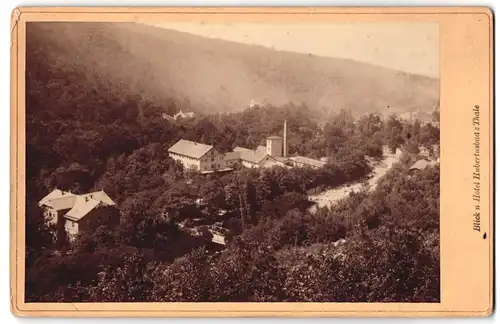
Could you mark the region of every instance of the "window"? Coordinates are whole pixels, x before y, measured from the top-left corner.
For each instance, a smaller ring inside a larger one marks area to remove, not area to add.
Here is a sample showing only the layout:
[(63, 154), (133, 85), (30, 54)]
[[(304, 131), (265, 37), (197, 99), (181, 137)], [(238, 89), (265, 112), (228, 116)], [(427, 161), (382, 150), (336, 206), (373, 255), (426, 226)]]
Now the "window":
[(71, 222), (73, 229), (75, 226), (75, 222)]

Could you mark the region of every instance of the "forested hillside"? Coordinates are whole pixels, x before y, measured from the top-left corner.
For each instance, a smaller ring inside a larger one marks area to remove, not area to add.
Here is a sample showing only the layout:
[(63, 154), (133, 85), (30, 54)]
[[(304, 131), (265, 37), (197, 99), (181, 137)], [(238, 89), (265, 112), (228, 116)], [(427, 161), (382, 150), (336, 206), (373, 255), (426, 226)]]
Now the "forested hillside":
[[(298, 105), (304, 103), (314, 111), (332, 115), (343, 109), (351, 110), (355, 116), (373, 111), (387, 115), (391, 113), (420, 112), (430, 114), (439, 101), (439, 80), (344, 59), (336, 59), (274, 50), (267, 48), (205, 38), (152, 26), (122, 23), (57, 23), (27, 24), (28, 57), (44, 57), (52, 68), (64, 68), (84, 74), (95, 88), (101, 83), (113, 85), (120, 93), (139, 94), (143, 97), (152, 98), (171, 114), (182, 106), (206, 113), (239, 111), (248, 106), (251, 100), (278, 106), (292, 102)], [(78, 79), (70, 77), (68, 81), (72, 84), (79, 83)]]
[[(320, 117), (306, 104), (270, 105), (238, 112), (200, 115), (194, 118), (172, 122), (161, 117), (164, 111), (197, 107), (178, 100), (178, 93), (170, 88), (146, 94), (137, 87), (146, 87), (142, 74), (135, 70), (138, 83), (118, 83), (112, 75), (131, 73), (128, 64), (102, 75), (102, 65), (88, 63), (84, 42), (96, 42), (109, 49), (107, 31), (125, 28), (109, 25), (101, 31), (92, 24), (28, 27), (27, 84), (27, 128), (26, 301), (314, 301), (439, 301), (439, 165), (414, 173), (408, 168), (419, 156), (419, 146), (439, 144), (439, 128), (419, 121), (405, 122), (393, 116), (384, 119), (374, 113), (358, 118), (346, 108), (328, 118)], [(181, 165), (168, 157), (167, 149), (181, 137), (214, 145), (224, 153), (236, 146), (255, 147), (268, 135), (280, 135), (284, 118), (288, 120), (290, 153), (314, 157), (328, 157), (328, 165), (317, 170), (296, 168), (242, 169), (229, 173), (206, 176), (184, 171)], [(38, 201), (55, 187), (79, 193), (104, 189), (117, 204), (121, 214), (120, 226), (113, 228), (103, 225), (90, 233), (82, 233), (72, 246), (59, 245), (37, 205)], [(372, 169), (367, 159), (381, 159), (383, 145), (406, 152), (402, 161), (380, 181), (376, 190), (352, 194), (330, 209), (324, 208), (313, 214), (309, 210), (308, 192), (366, 180)], [(209, 223), (218, 222), (229, 231), (227, 248), (223, 250), (185, 232), (180, 225), (194, 222)], [(71, 28), (94, 28), (93, 40), (83, 38), (80, 45), (60, 42)], [(112, 66), (122, 59), (118, 56), (103, 62)], [(44, 47), (37, 43), (35, 37), (44, 37)], [(58, 32), (61, 39), (50, 41)], [(347, 242), (340, 246), (336, 243), (342, 239)], [(81, 47), (79, 55), (73, 47)]]

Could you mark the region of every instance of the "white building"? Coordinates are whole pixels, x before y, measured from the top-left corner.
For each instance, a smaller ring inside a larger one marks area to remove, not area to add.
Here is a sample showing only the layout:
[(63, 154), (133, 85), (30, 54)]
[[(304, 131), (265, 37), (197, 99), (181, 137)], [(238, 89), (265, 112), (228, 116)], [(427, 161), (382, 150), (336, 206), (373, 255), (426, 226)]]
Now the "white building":
[(233, 152), (227, 153), (227, 155), (232, 154), (238, 154), (240, 163), (245, 167), (250, 168), (255, 168), (274, 165), (278, 163), (274, 157), (267, 153), (269, 151), (269, 147), (259, 146), (258, 145), (257, 149), (253, 150), (240, 147), (236, 147)]
[(71, 242), (76, 236), (76, 235), (83, 231), (90, 231), (94, 230), (96, 226), (104, 224), (116, 226), (120, 220), (119, 212), (114, 202), (103, 190), (80, 195), (75, 194), (57, 189), (55, 189), (40, 200), (38, 205), (43, 209), (44, 215), (50, 224), (56, 225), (64, 228)]
[(283, 138), (279, 136), (268, 136), (266, 139), (266, 144), (267, 151), (266, 149), (267, 154), (273, 157), (283, 157), (283, 149), (284, 145), (283, 142)]
[(325, 161), (323, 161), (310, 158), (301, 156), (295, 156), (289, 158), (289, 161), (291, 161), (292, 165), (296, 167), (304, 167), (319, 168), (323, 167), (328, 163)]
[(181, 110), (172, 117), (175, 119), (175, 120), (189, 118), (193, 118), (195, 117), (195, 113), (191, 111), (188, 111), (184, 112)]
[(181, 162), (186, 169), (190, 169), (205, 173), (217, 171), (230, 170), (234, 168), (239, 164), (248, 168), (254, 168), (280, 166), (309, 167), (314, 168), (321, 168), (328, 162), (300, 156), (288, 157), (287, 136), (287, 124), (285, 120), (284, 125), (283, 137), (277, 136), (268, 136), (266, 139), (266, 146), (259, 146), (255, 149), (251, 149), (240, 147), (235, 147), (232, 152), (221, 154), (210, 145), (184, 140), (180, 140), (169, 149), (169, 154), (172, 158)]
[(191, 141), (181, 139), (168, 150), (169, 156), (173, 159), (181, 162), (185, 168), (202, 172), (211, 172), (226, 169), (226, 164), (224, 155), (218, 152), (213, 146)]

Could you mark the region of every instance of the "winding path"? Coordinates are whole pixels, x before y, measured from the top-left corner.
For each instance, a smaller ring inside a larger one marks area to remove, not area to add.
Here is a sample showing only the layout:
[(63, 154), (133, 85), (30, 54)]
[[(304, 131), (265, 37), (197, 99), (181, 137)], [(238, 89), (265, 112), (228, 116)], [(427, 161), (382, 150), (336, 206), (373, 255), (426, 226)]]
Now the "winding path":
[[(309, 196), (309, 199), (316, 204), (313, 206), (313, 210), (318, 207), (320, 208), (326, 206), (330, 207), (336, 202), (348, 196), (352, 192), (359, 192), (363, 187), (363, 182), (354, 183), (326, 190), (318, 194)], [(398, 148), (395, 154), (390, 154), (386, 148), (384, 151), (384, 158), (380, 161), (372, 162), (373, 170), (368, 183), (370, 190), (375, 190), (378, 180), (382, 177), (392, 168), (393, 164), (399, 161), (402, 153)]]

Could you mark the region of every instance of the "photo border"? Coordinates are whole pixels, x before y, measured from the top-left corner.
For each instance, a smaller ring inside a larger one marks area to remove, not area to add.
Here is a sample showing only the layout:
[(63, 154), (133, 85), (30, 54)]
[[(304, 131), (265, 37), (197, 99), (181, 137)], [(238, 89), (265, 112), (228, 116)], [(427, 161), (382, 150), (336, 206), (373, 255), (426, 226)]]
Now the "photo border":
[[(483, 7), (346, 7), (296, 8), (258, 7), (249, 8), (107, 7), (20, 7), (13, 10), (11, 25), (11, 180), (10, 240), (11, 310), (16, 316), (45, 317), (300, 317), (445, 317), (490, 316), (493, 305), (493, 42), (493, 15), (490, 9)], [(317, 22), (436, 21), (440, 24), (440, 84), (441, 146), (440, 221), (441, 303), (431, 303), (244, 303), (24, 303), (25, 269), (25, 107), (26, 23), (36, 21), (151, 22), (168, 20), (218, 22), (274, 22), (304, 23)], [(480, 138), (481, 188), (481, 233), (473, 230), (472, 174), (474, 161), (472, 119), (475, 104), (481, 108)], [(488, 234), (483, 240), (483, 232)]]

